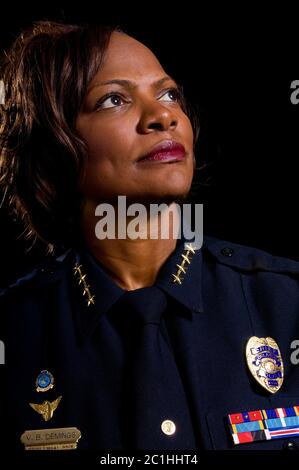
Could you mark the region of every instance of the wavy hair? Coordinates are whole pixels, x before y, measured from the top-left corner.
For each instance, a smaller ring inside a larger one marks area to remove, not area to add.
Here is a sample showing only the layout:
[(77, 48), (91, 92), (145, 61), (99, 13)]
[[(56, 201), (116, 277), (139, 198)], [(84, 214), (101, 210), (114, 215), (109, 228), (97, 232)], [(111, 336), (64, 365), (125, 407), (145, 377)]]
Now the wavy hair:
[(77, 185), (78, 178), (87, 155), (87, 148), (75, 129), (75, 122), (89, 83), (101, 65), (113, 28), (101, 25), (90, 25), (86, 26), (68, 25), (52, 22), (37, 22), (18, 37), (3, 58), (0, 68), (0, 76), (4, 83), (4, 104), (0, 108), (0, 184), (8, 193), (10, 205), (23, 220), (27, 237), (39, 238), (49, 245), (71, 245), (76, 234), (80, 201)]

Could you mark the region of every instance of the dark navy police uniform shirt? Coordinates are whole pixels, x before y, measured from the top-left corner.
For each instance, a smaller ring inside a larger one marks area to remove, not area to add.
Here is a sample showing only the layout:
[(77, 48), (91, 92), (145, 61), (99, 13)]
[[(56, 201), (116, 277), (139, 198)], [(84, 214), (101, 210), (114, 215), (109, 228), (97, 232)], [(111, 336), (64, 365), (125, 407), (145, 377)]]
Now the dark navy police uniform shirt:
[[(287, 446), (299, 446), (299, 437), (255, 441), (239, 445), (234, 444), (228, 422), (228, 414), (245, 414), (253, 410), (284, 409), (299, 406), (299, 366), (290, 362), (292, 340), (299, 338), (299, 262), (276, 257), (256, 249), (208, 238), (201, 249), (196, 251), (181, 278), (181, 284), (173, 282), (177, 267), (182, 261), (184, 247), (181, 242), (160, 271), (156, 285), (166, 293), (169, 304), (168, 313), (161, 325), (172, 349), (178, 370), (183, 382), (192, 423), (194, 449), (281, 449)], [(77, 449), (124, 449), (126, 440), (121, 424), (121, 416), (126, 405), (123, 390), (125, 355), (121, 334), (112, 321), (111, 313), (116, 309), (124, 291), (114, 283), (89, 253), (70, 251), (56, 261), (49, 261), (1, 293), (0, 339), (5, 343), (5, 365), (0, 365), (1, 383), (1, 399), (0, 403), (1, 427), (6, 432), (1, 441), (10, 448), (21, 448), (20, 437), (26, 430), (75, 427), (82, 433)], [(263, 388), (253, 377), (246, 364), (245, 345), (252, 336), (273, 338), (279, 346), (284, 364), (284, 381), (280, 390), (273, 394)], [(179, 435), (181, 449), (190, 448), (189, 440), (184, 443), (184, 426), (179, 426), (173, 435), (164, 434), (160, 428), (164, 417), (153, 407), (152, 418), (156, 432), (149, 431), (146, 427), (138, 426), (146, 449), (176, 449), (175, 440)], [(63, 398), (47, 423), (29, 404), (55, 400), (59, 396)], [(86, 298), (74, 275), (75, 262), (80, 262), (91, 292), (95, 297), (94, 305), (87, 306)], [(54, 375), (54, 388), (44, 393), (36, 392), (35, 380), (40, 371), (47, 369)], [(176, 417), (165, 416), (176, 425)]]

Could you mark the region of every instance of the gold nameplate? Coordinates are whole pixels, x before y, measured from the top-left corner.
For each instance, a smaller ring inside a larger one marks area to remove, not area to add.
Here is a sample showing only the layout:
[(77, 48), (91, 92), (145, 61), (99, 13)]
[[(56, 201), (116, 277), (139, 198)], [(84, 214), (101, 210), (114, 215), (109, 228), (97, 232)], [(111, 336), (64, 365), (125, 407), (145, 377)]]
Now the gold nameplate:
[(280, 351), (278, 346), (274, 339), (269, 337), (265, 338), (259, 338), (255, 336), (249, 339), (246, 346), (246, 356), (247, 364), (251, 373), (257, 382), (268, 391), (275, 394), (282, 386), (284, 373), (284, 369)]
[(81, 432), (77, 428), (73, 427), (69, 427), (67, 428), (55, 428), (51, 429), (29, 430), (25, 431), (20, 438), (25, 447), (25, 450), (69, 450), (77, 448), (77, 444), (81, 436)]

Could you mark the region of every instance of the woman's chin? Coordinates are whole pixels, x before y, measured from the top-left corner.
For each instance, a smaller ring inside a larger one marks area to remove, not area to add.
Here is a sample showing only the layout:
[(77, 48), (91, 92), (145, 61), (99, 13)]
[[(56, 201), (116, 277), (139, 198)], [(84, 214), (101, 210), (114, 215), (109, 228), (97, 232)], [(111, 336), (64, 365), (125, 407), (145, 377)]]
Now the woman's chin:
[(159, 190), (160, 191), (148, 191), (141, 194), (129, 194), (126, 196), (127, 204), (132, 203), (141, 203), (147, 205), (151, 203), (156, 204), (161, 204), (163, 203), (170, 204), (174, 202), (180, 203), (184, 201), (187, 197), (189, 193), (189, 187), (180, 190), (179, 192), (178, 188), (167, 191), (163, 187), (163, 191)]

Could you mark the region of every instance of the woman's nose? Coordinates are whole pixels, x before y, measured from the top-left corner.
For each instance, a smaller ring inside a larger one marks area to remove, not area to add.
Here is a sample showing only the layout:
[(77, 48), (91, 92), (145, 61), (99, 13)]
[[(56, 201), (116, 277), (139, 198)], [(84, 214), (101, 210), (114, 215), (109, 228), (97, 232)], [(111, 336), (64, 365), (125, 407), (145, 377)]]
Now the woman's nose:
[(164, 105), (160, 103), (156, 103), (153, 105), (149, 106), (145, 109), (144, 109), (138, 124), (138, 132), (143, 133), (150, 133), (154, 131), (162, 131), (173, 130), (177, 127), (178, 121), (176, 114), (170, 109)]

